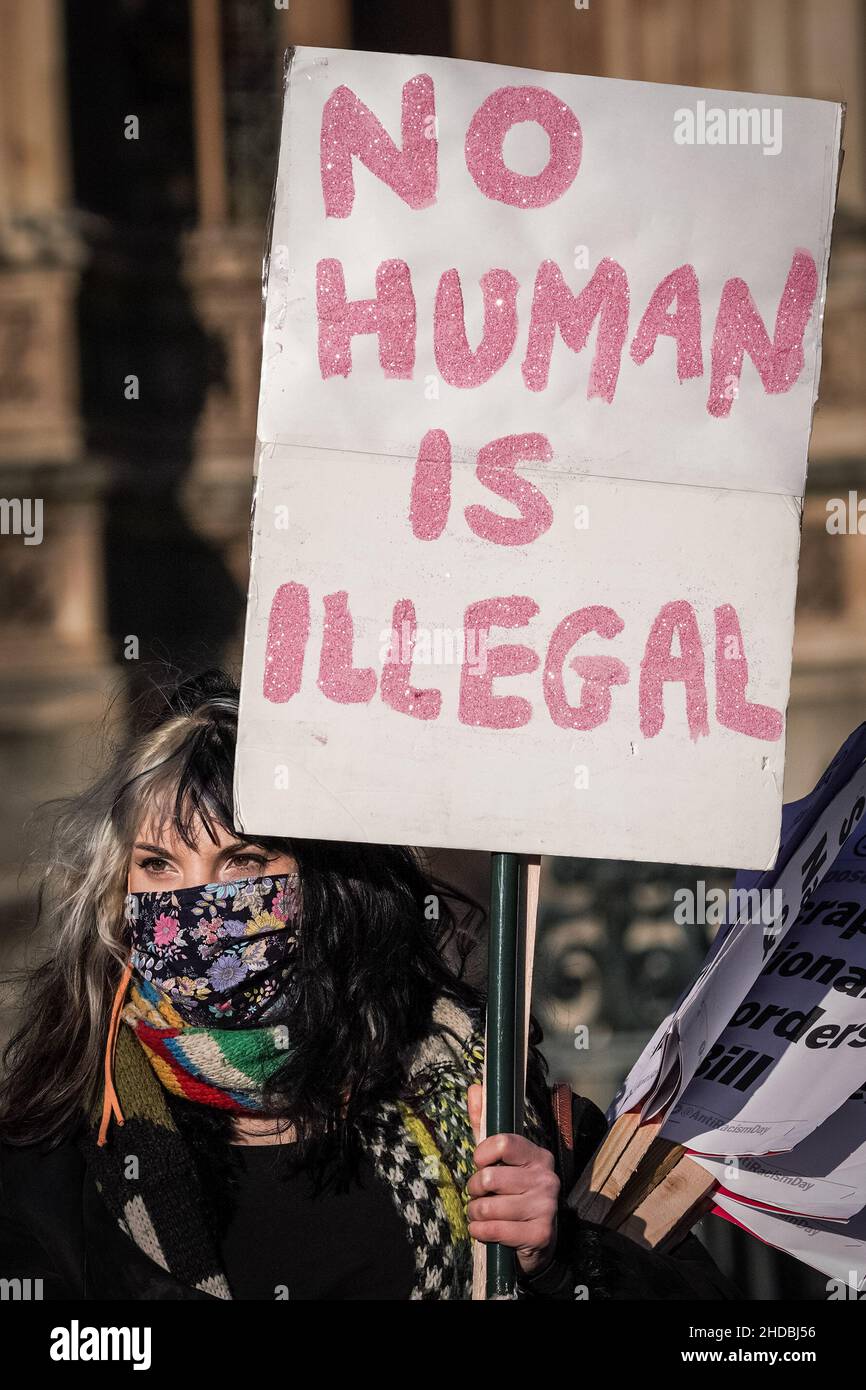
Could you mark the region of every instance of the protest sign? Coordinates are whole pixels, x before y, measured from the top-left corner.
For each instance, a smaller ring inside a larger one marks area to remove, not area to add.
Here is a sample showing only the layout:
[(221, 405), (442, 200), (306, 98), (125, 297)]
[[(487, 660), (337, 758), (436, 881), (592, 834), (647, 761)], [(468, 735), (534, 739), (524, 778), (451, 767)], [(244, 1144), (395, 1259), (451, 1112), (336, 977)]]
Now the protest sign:
[[(267, 289), (253, 543), (236, 779), (237, 822), (249, 833), (768, 867), (778, 848), (794, 597), (807, 443), (820, 363), (820, 331), (839, 156), (841, 108), (831, 103), (622, 82), (409, 56), (297, 49), (288, 72)], [(730, 111), (770, 106), (781, 114), (779, 145), (689, 143), (682, 115), (702, 99)]]
[[(866, 1021), (866, 723), (848, 738), (810, 795), (784, 808), (782, 845), (775, 871), (738, 875), (729, 920), (717, 936), (700, 975), (649, 1041), (611, 1107), (609, 1133), (568, 1200), (579, 1212), (652, 1245), (664, 1246), (713, 1201), (715, 1212), (838, 1279), (866, 1268), (866, 1140), (864, 1136)], [(643, 1204), (629, 1207), (632, 1192)]]
[(866, 1073), (866, 834), (855, 833), (778, 945), (765, 956), (759, 975), (734, 1008), (726, 1027), (706, 1050), (692, 1080), (664, 1125), (663, 1135), (703, 1154), (759, 1154), (791, 1149), (844, 1104)]
[(782, 1216), (743, 1204), (726, 1195), (717, 1197), (713, 1211), (767, 1243), (782, 1250), (854, 1290), (866, 1287), (866, 1212), (861, 1212), (842, 1227), (803, 1218)]
[(715, 1178), (723, 1195), (780, 1213), (789, 1213), (824, 1221), (847, 1221), (866, 1205), (866, 1096), (861, 1088), (827, 1119), (789, 1152), (777, 1156), (708, 1158), (702, 1155), (693, 1155), (694, 1161)]
[(736, 910), (715, 938), (701, 972), (651, 1038), (620, 1089), (611, 1108), (612, 1119), (640, 1105), (645, 1120), (666, 1111), (683, 1094), (774, 950), (781, 947), (804, 902), (817, 888), (844, 852), (857, 857), (866, 805), (866, 723), (847, 739), (813, 791), (806, 797), (784, 808), (782, 845), (775, 868), (761, 875), (738, 874), (731, 902)]

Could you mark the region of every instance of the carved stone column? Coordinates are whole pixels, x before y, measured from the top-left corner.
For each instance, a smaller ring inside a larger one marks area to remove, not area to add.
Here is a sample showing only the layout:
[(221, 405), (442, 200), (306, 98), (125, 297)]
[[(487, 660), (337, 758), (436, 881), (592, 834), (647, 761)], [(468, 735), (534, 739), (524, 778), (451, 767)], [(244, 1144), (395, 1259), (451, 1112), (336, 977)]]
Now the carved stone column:
[(99, 469), (83, 457), (77, 395), (76, 297), (82, 246), (68, 205), (67, 128), (64, 118), (63, 55), (60, 4), (55, 0), (29, 0), (26, 5), (4, 4), (0, 10), (0, 524), (0, 741), (3, 794), (0, 798), (0, 955), (6, 956), (10, 927), (22, 917), (31, 876), (18, 870), (33, 842), (24, 820), (35, 802), (73, 789), (80, 775), (82, 733), (102, 712), (106, 672), (103, 642)]

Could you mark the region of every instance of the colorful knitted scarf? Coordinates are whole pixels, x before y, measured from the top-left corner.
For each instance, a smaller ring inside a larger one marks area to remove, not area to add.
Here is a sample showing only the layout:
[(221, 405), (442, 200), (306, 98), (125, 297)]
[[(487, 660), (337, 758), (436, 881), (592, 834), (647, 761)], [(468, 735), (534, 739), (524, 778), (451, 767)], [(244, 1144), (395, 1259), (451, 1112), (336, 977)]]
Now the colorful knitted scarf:
[(199, 1103), (239, 1114), (261, 1111), (263, 1084), (285, 1063), (289, 1042), (286, 1025), (234, 1029), (197, 1027), (187, 1024), (173, 1006), (167, 995), (145, 980), (137, 976), (131, 986), (122, 1017), (134, 1032), (162, 1085), (171, 1093)]
[[(214, 1030), (185, 1027), (159, 992), (136, 981), (122, 1016), (114, 1056), (114, 1086), (124, 1123), (112, 1125), (102, 1146), (98, 1142), (99, 1106), (90, 1117), (85, 1148), (89, 1165), (104, 1201), (130, 1239), (153, 1261), (189, 1287), (216, 1298), (229, 1299), (233, 1296), (219, 1259), (218, 1243), (204, 1215), (207, 1209), (192, 1153), (172, 1114), (166, 1092), (239, 1113), (258, 1108), (262, 1081), (285, 1057), (285, 1041), (279, 1029)], [(410, 1077), (424, 1071), (424, 1095), (416, 1103), (384, 1103), (372, 1118), (371, 1135), (361, 1139), (378, 1178), (389, 1188), (415, 1257), (413, 1300), (469, 1299), (471, 1295), (472, 1255), (465, 1214), (466, 1184), (472, 1172), (475, 1142), (467, 1112), (466, 1087), (482, 1078), (484, 1026), (444, 997), (435, 1007), (430, 1035), (407, 1064)]]

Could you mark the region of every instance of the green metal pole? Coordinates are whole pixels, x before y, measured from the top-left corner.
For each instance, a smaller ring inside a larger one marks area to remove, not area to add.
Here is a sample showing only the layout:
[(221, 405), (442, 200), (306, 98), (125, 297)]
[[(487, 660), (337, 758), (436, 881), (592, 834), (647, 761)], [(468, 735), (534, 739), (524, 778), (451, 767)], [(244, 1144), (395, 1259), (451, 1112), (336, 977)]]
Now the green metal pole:
[[(493, 853), (492, 858), (490, 934), (488, 963), (487, 1064), (487, 1135), (515, 1132), (515, 1076), (516, 1060), (517, 968), (519, 933), (520, 878), (518, 855), (511, 853)], [(515, 1259), (513, 1249), (492, 1243), (487, 1249), (487, 1299), (512, 1297), (515, 1283)]]

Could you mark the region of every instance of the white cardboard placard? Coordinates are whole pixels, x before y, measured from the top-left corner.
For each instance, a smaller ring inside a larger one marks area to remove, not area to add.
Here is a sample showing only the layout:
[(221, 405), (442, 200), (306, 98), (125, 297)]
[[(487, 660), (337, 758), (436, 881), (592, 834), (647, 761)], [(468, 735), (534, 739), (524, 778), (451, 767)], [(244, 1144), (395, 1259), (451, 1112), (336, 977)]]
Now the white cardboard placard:
[[(298, 48), (288, 75), (269, 267), (257, 454), (258, 470), (236, 780), (237, 822), (248, 833), (763, 867), (777, 854), (800, 519), (838, 166), (841, 108), (831, 103), (631, 83), (420, 57)], [(736, 109), (757, 111), (763, 143), (706, 143)]]

